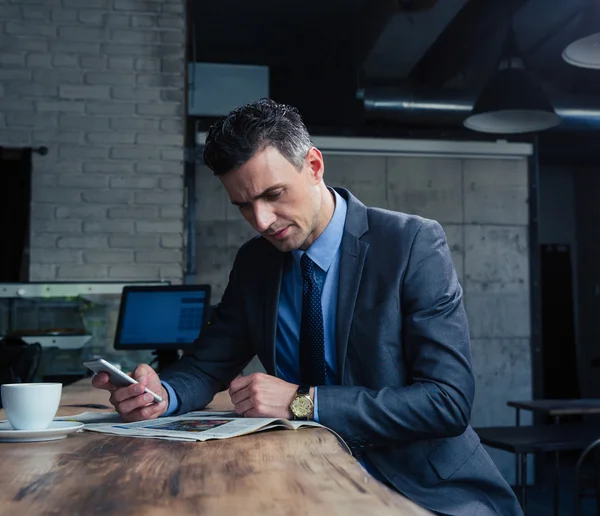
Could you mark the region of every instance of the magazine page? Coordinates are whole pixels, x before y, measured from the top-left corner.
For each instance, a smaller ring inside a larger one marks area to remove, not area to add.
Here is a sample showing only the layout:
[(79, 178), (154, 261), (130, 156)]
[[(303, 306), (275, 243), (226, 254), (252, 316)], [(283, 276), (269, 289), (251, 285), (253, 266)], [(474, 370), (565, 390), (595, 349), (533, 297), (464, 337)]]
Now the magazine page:
[(277, 428), (295, 430), (304, 428), (319, 427), (327, 429), (336, 436), (342, 446), (350, 453), (350, 448), (336, 432), (312, 420), (290, 421), (286, 419), (268, 418), (244, 418), (232, 411), (213, 411), (202, 410), (190, 412), (179, 416), (171, 416), (131, 423), (124, 423), (117, 412), (85, 412), (73, 415), (56, 417), (55, 420), (84, 422), (84, 430), (134, 437), (187, 441), (204, 441), (212, 439), (224, 439)]
[(293, 420), (289, 421), (290, 425), (295, 429), (297, 429), (305, 427), (323, 427), (323, 425), (313, 420)]
[(224, 439), (278, 427), (293, 429), (292, 425), (286, 419), (266, 418), (237, 418), (197, 416), (190, 413), (181, 416), (167, 417), (131, 423), (89, 423), (84, 426), (84, 430), (127, 436), (173, 438), (178, 439), (204, 441), (211, 439)]
[(202, 410), (197, 411), (192, 411), (182, 415), (182, 416), (203, 417), (231, 418), (240, 418), (240, 415), (234, 411), (218, 411)]
[[(82, 413), (65, 416), (58, 416), (53, 419), (57, 421), (72, 421), (84, 423), (102, 423), (123, 422), (120, 416), (117, 412), (95, 412), (87, 411)], [(237, 413), (229, 411), (194, 411), (186, 414), (186, 416), (199, 417), (236, 418), (240, 416)]]
[(83, 412), (83, 413), (64, 416), (58, 416), (53, 419), (56, 421), (71, 421), (83, 423), (104, 423), (121, 422), (122, 420), (120, 416), (117, 412), (87, 412)]

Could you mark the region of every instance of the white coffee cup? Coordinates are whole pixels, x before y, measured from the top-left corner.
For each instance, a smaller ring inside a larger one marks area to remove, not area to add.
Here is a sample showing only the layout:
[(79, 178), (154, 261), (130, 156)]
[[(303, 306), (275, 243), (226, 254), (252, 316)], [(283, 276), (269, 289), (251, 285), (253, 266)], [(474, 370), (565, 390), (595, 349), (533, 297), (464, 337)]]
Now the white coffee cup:
[(9, 421), (15, 430), (42, 430), (47, 428), (52, 421), (58, 409), (61, 399), (62, 383), (21, 383), (19, 384), (5, 384), (1, 386), (2, 403)]

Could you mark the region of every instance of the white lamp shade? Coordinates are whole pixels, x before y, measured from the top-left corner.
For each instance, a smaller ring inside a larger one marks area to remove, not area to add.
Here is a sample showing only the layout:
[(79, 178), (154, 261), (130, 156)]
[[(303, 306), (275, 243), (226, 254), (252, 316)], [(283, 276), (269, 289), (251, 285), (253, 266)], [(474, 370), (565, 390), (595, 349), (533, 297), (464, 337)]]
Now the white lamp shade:
[(579, 67), (593, 69), (600, 69), (600, 33), (596, 33), (578, 40), (570, 44), (563, 52), (563, 59), (570, 64)]
[(560, 124), (561, 118), (554, 113), (540, 110), (524, 110), (512, 109), (476, 114), (469, 117), (464, 121), (464, 126), (472, 130), (486, 133), (519, 134), (541, 131), (555, 127)]
[(520, 134), (546, 130), (561, 124), (561, 119), (555, 112), (541, 85), (531, 76), (522, 69), (516, 68), (508, 68), (499, 71), (488, 80), (476, 102), (470, 114), (463, 123), (466, 128), (479, 132), (505, 134)]

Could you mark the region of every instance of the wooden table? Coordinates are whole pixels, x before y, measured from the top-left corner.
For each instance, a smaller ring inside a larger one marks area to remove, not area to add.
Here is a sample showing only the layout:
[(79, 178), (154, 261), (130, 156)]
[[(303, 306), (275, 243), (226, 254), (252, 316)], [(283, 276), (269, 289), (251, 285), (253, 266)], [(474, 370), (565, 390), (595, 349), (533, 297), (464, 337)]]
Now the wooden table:
[[(246, 514), (275, 515), (366, 515), (424, 516), (431, 514), (380, 483), (367, 474), (356, 460), (346, 453), (332, 434), (324, 429), (308, 429), (297, 431), (274, 431), (224, 440), (192, 443), (125, 437), (89, 432), (80, 432), (58, 441), (31, 443), (0, 443), (0, 516), (118, 514), (153, 516)], [(93, 409), (68, 406), (75, 404), (108, 404), (108, 393), (92, 389), (88, 379), (64, 388), (59, 415), (70, 415)], [(231, 410), (224, 398), (217, 396), (209, 408)]]

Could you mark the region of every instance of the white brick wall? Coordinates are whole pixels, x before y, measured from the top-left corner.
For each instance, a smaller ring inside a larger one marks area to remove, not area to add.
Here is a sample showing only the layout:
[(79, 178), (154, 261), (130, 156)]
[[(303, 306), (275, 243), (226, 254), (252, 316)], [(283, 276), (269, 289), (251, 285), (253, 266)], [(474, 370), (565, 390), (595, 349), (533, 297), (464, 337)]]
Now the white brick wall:
[(47, 146), (48, 156), (34, 156), (33, 175), (31, 245), (31, 280), (181, 280), (183, 269), (183, 149), (184, 49), (184, 0), (4, 0), (0, 5), (0, 146)]

